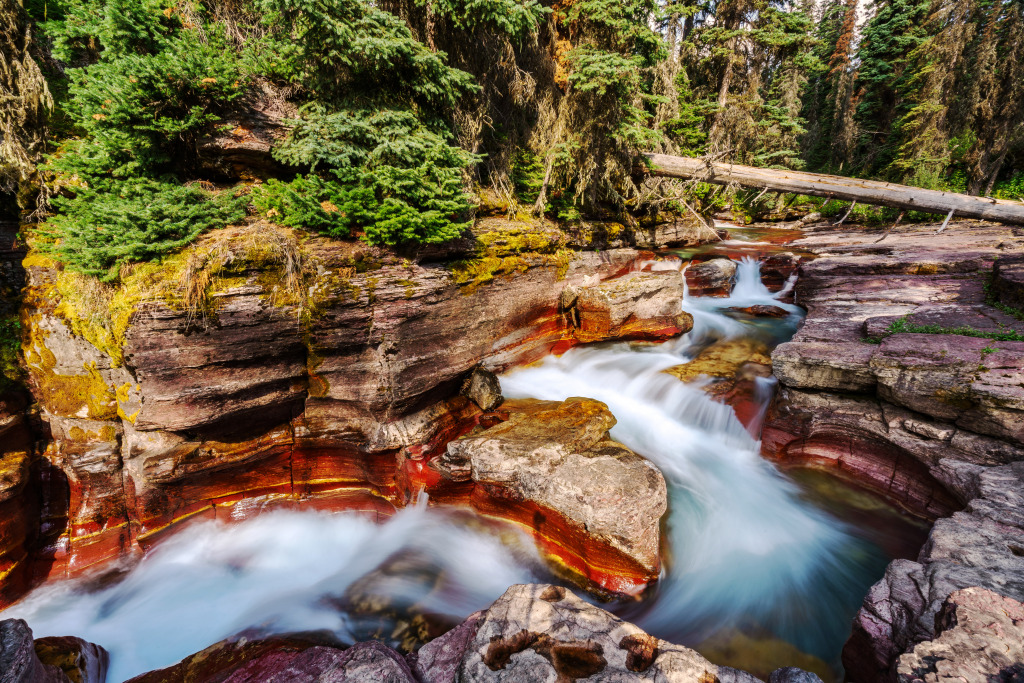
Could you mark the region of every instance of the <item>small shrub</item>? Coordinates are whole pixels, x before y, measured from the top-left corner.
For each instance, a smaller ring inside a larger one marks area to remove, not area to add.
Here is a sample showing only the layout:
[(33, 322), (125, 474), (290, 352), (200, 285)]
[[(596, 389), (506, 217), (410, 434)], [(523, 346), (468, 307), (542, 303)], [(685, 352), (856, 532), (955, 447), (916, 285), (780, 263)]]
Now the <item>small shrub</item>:
[(244, 215), (245, 200), (226, 193), (214, 194), (194, 185), (181, 186), (176, 183), (139, 178), (134, 180), (97, 182), (79, 189), (73, 198), (56, 198), (53, 203), (61, 212), (37, 231), (44, 240), (38, 247), (64, 263), (72, 270), (110, 282), (117, 279), (121, 267), (131, 262), (152, 260), (185, 246), (204, 231), (240, 220)]
[[(381, 245), (441, 242), (461, 236), (471, 203), (463, 182), (463, 171), (479, 158), (447, 142), (446, 136), (427, 127), (412, 111), (349, 109), (328, 113), (324, 107), (316, 105), (305, 108), (291, 135), (275, 151), (275, 156), (285, 163), (312, 168), (323, 175), (318, 181), (306, 177), (288, 190), (275, 188), (270, 191), (291, 201), (290, 211), (264, 204), (292, 217), (290, 225), (301, 225), (300, 212), (309, 216), (316, 224), (307, 226), (334, 234), (346, 234), (352, 229), (364, 229), (366, 242)], [(319, 214), (311, 202), (328, 202), (332, 205)]]

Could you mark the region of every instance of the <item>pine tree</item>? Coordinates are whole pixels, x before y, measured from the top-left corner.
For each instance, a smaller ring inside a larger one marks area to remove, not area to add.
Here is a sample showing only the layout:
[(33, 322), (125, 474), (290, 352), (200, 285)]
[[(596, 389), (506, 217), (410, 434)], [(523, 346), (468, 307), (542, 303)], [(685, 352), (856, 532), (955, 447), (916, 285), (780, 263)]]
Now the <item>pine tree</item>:
[(858, 132), (855, 163), (860, 172), (869, 175), (878, 173), (890, 165), (897, 153), (899, 141), (895, 128), (897, 123), (912, 106), (912, 82), (916, 78), (912, 68), (912, 53), (925, 41), (926, 33), (922, 27), (928, 12), (929, 0), (878, 0), (875, 5), (875, 14), (865, 27), (858, 52), (859, 66), (855, 87), (857, 101), (854, 119)]

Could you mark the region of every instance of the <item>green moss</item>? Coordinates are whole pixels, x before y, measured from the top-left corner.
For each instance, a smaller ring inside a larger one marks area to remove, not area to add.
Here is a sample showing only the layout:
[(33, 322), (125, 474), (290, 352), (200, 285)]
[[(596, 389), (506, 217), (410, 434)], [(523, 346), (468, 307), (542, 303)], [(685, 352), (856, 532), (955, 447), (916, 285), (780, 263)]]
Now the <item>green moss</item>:
[(35, 395), (48, 411), (66, 417), (82, 417), (97, 420), (111, 420), (117, 417), (116, 395), (102, 377), (94, 362), (83, 364), (84, 375), (65, 375), (54, 372), (57, 364), (55, 355), (44, 344), (49, 333), (40, 326), (38, 318), (29, 320), (27, 338), (23, 350), (26, 363), (29, 367), (36, 385)]
[(892, 322), (886, 332), (886, 336), (893, 334), (908, 333), (940, 334), (965, 336), (988, 339), (995, 341), (1024, 341), (1024, 335), (1012, 330), (1001, 332), (986, 332), (968, 326), (946, 327), (935, 325), (919, 325), (909, 322), (905, 316)]
[(415, 293), (416, 282), (405, 279), (396, 280), (396, 284), (404, 286), (405, 290), (404, 291), (406, 300), (412, 299)]

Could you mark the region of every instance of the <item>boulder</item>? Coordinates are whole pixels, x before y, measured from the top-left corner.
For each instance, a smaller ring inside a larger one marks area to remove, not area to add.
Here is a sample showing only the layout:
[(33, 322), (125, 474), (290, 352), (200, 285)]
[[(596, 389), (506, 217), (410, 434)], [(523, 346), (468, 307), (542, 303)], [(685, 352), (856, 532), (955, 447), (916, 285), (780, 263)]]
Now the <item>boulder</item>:
[(109, 662), (109, 655), (104, 648), (76, 637), (66, 636), (62, 637), (48, 637), (36, 639), (34, 645), (37, 656), (44, 665), (53, 666), (61, 670), (72, 683), (103, 683), (106, 679), (106, 674)]
[[(453, 680), (431, 675), (429, 666), (424, 681), (569, 681), (582, 679), (596, 683), (635, 680), (698, 683), (718, 680), (719, 668), (692, 650), (660, 640), (588, 603), (563, 588), (549, 585), (513, 585), (488, 609), (474, 619), (474, 634), (459, 633), (457, 639), (467, 643)], [(753, 683), (758, 679), (729, 669), (730, 681)], [(428, 656), (433, 657), (434, 643), (425, 647)]]
[(777, 292), (783, 289), (791, 276), (796, 272), (800, 265), (800, 257), (791, 252), (773, 253), (762, 261), (760, 271), (763, 284), (772, 292)]
[(580, 288), (576, 293), (574, 304), (576, 327), (575, 336), (581, 343), (610, 340), (663, 340), (692, 330), (693, 321), (690, 315), (682, 311), (683, 281), (679, 273), (672, 271), (634, 273), (600, 284)]
[(954, 591), (946, 600), (936, 618), (936, 630), (934, 639), (916, 645), (912, 651), (899, 657), (897, 672), (899, 683), (938, 683), (942, 681), (962, 681), (966, 683), (990, 683), (994, 681), (1024, 680), (1024, 604), (982, 588), (972, 587)]
[(724, 297), (729, 295), (736, 272), (737, 266), (736, 262), (726, 258), (718, 258), (687, 267), (684, 273), (689, 296), (707, 296)]
[(20, 619), (0, 620), (0, 683), (104, 683), (108, 656), (103, 648), (74, 637), (33, 640), (32, 633), (26, 622)]
[(667, 508), (666, 485), (661, 472), (647, 460), (608, 438), (608, 431), (616, 421), (604, 404), (587, 398), (571, 398), (561, 403), (548, 401), (520, 401), (508, 403), (509, 420), (490, 428), (452, 441), (436, 466), (448, 480), (473, 482), (472, 504), (480, 511), (523, 524), (538, 537), (538, 541), (565, 564), (604, 589), (619, 593), (634, 593), (657, 578), (660, 568), (660, 520)]
[(492, 410), (501, 405), (503, 398), (499, 379), (495, 374), (485, 369), (479, 367), (474, 369), (470, 375), (463, 384), (461, 393), (472, 400), (481, 410), (487, 411)]

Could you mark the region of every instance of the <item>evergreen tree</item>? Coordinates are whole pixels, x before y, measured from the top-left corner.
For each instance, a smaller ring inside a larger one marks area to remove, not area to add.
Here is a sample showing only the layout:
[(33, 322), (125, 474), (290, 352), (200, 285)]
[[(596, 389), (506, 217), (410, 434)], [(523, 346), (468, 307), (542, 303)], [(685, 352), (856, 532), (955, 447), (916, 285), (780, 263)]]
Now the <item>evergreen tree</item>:
[(876, 174), (891, 165), (899, 147), (899, 139), (895, 129), (898, 121), (907, 114), (912, 105), (912, 92), (918, 80), (912, 66), (912, 54), (925, 41), (926, 35), (923, 25), (927, 16), (930, 0), (877, 0), (873, 17), (865, 27), (858, 52), (859, 66), (855, 87), (857, 91), (854, 120), (858, 130), (856, 165), (861, 173)]

